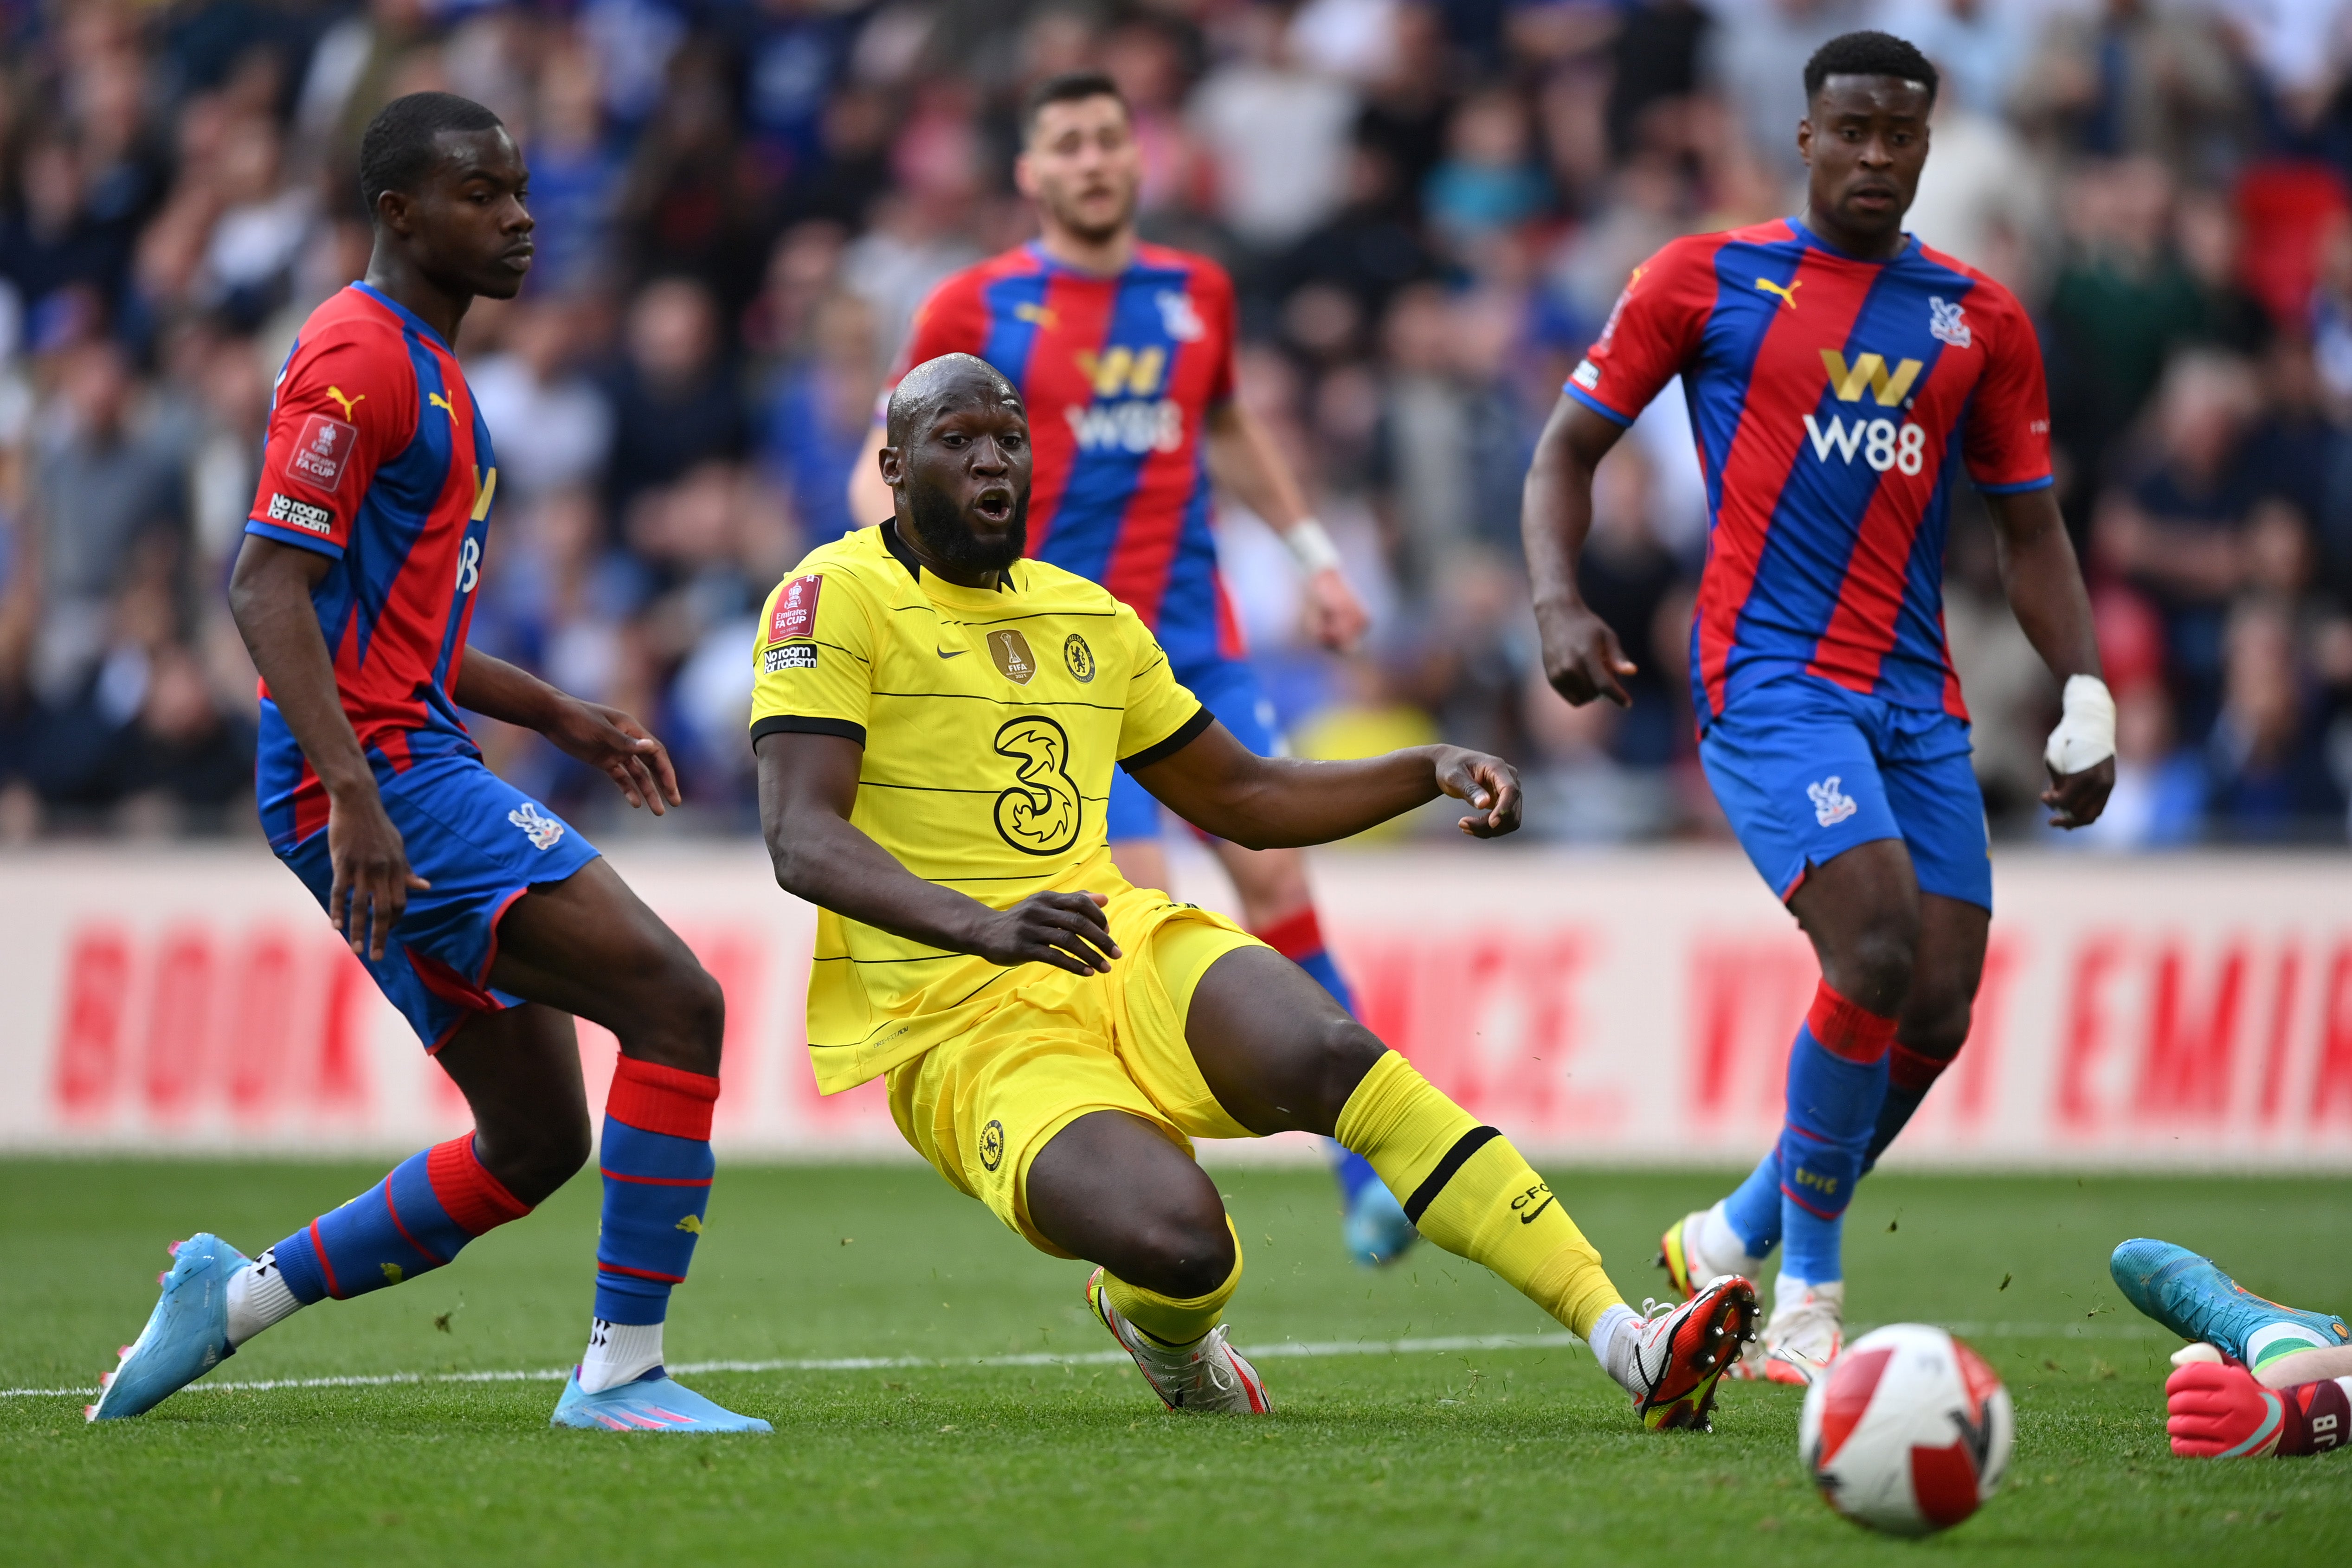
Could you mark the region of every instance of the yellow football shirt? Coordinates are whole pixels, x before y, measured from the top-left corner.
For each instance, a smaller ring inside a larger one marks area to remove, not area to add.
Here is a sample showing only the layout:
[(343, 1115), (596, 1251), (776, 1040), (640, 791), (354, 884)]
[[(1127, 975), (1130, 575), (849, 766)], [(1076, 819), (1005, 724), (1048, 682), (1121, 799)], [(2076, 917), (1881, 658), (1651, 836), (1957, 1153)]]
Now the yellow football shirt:
[[(841, 736), (864, 747), (853, 822), (917, 876), (955, 888), (997, 909), (1044, 890), (1117, 893), (1126, 886), (1108, 854), (1105, 812), (1114, 765), (1140, 766), (1174, 753), (1214, 720), (1173, 676), (1163, 651), (1132, 611), (1097, 584), (1040, 560), (1016, 562), (997, 590), (965, 589), (921, 570), (889, 526), (860, 529), (812, 551), (769, 597), (756, 649), (751, 739), (785, 731)], [(979, 956), (948, 952), (821, 910), (808, 994), (807, 1033), (821, 1092), (835, 1092), (877, 1076), (965, 1029), (1041, 966), (1001, 967)]]

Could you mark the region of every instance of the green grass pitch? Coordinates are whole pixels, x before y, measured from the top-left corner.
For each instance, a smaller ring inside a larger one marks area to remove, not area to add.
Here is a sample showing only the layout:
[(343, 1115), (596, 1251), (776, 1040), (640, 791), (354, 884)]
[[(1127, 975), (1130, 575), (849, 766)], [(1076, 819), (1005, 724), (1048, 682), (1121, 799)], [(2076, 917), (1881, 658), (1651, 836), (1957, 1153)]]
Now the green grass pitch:
[[(776, 1423), (773, 1437), (688, 1438), (550, 1431), (553, 1382), (503, 1381), (185, 1393), (142, 1420), (90, 1428), (75, 1396), (0, 1398), (0, 1518), (9, 1563), (666, 1563), (1393, 1564), (1969, 1561), (2032, 1563), (2332, 1561), (2352, 1539), (2352, 1458), (2200, 1465), (2168, 1457), (2159, 1386), (2171, 1344), (2117, 1300), (2104, 1264), (2116, 1239), (2152, 1232), (2215, 1252), (2252, 1286), (2298, 1302), (2352, 1311), (2352, 1185), (2342, 1181), (1877, 1176), (1861, 1192), (1848, 1230), (1853, 1317), (1946, 1322), (1973, 1335), (2014, 1394), (2020, 1430), (2007, 1487), (1974, 1521), (1925, 1544), (1875, 1540), (1829, 1513), (1797, 1471), (1795, 1390), (1731, 1385), (1709, 1434), (1645, 1435), (1580, 1347), (1265, 1360), (1275, 1419), (1187, 1419), (1165, 1415), (1126, 1365), (973, 1366), (973, 1357), (1108, 1349), (1079, 1301), (1083, 1268), (1038, 1257), (924, 1168), (724, 1168), (707, 1237), (672, 1318), (672, 1360), (938, 1356), (940, 1365), (699, 1375), (695, 1386)], [(86, 1386), (144, 1320), (167, 1239), (205, 1228), (255, 1249), (379, 1175), (377, 1166), (0, 1161), (0, 1386)], [(226, 1380), (551, 1368), (576, 1353), (586, 1316), (597, 1183), (581, 1177), (536, 1216), (478, 1241), (456, 1266), (397, 1289), (300, 1313), (213, 1375)], [(1317, 1170), (1222, 1169), (1249, 1264), (1232, 1317), (1240, 1344), (1540, 1333), (1549, 1323), (1482, 1271), (1424, 1247), (1391, 1272), (1358, 1271), (1339, 1254), (1328, 1180)], [(1560, 1173), (1554, 1184), (1638, 1303), (1662, 1224), (1721, 1190), (1721, 1175)]]

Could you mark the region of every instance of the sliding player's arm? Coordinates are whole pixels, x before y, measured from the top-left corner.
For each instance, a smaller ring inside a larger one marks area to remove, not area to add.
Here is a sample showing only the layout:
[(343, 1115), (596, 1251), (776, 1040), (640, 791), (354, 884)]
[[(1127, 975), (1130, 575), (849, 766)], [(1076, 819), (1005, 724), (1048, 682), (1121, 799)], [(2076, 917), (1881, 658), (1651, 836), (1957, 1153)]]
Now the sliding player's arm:
[(1582, 601), (1576, 580), (1580, 553), (1591, 525), (1593, 476), (1601, 461), (1622, 434), (1624, 428), (1563, 394), (1540, 434), (1523, 490), (1522, 531), (1547, 680), (1570, 705), (1582, 706), (1601, 695), (1623, 707), (1631, 702), (1620, 681), (1636, 671), (1609, 624)]
[(2004, 590), (2021, 627), (2064, 691), (2065, 716), (2046, 753), (2053, 785), (2040, 797), (2052, 810), (2051, 825), (2070, 829), (2087, 825), (2100, 816), (2115, 781), (2113, 704), (2103, 680), (2094, 622), (2080, 569), (2056, 500), (2050, 459), (2048, 403), (2040, 348), (2023, 311), (2005, 291), (1986, 290), (1987, 367), (1970, 407), (1963, 439), (1965, 463), (1989, 505)]
[(675, 770), (665, 746), (627, 712), (571, 695), (511, 664), (468, 646), (453, 695), (460, 706), (499, 720), (537, 731), (562, 751), (610, 776), (632, 807), (646, 806), (656, 816), (682, 801)]
[(380, 960), (411, 890), (430, 885), (409, 867), (402, 837), (384, 811), (373, 772), (341, 704), (335, 665), (311, 596), (349, 545), (354, 517), (380, 463), (412, 439), (417, 417), (415, 376), (406, 361), (362, 338), (331, 336), (299, 347), (288, 362), (274, 398), (257, 489), (227, 591), (233, 618), (271, 699), (328, 797), (331, 881), (327, 907), (331, 923), (357, 954)]
[(1102, 895), (1085, 893), (1036, 893), (1001, 911), (954, 890), (917, 877), (852, 821), (863, 755), (863, 744), (835, 733), (771, 732), (755, 741), (761, 824), (777, 882), (786, 892), (852, 920), (944, 950), (971, 954), (1006, 967), (1039, 961), (1081, 975), (1107, 972), (1119, 951), (1109, 936)]
[(1444, 744), (1412, 747), (1369, 758), (1330, 761), (1261, 758), (1242, 746), (1221, 724), (1210, 723), (1180, 748), (1160, 758), (1129, 765), (1135, 779), (1181, 817), (1207, 832), (1254, 850), (1320, 844), (1364, 831), (1443, 795), (1464, 800), (1475, 810), (1458, 821), (1462, 831), (1486, 839), (1511, 832), (1520, 825), (1521, 790), (1516, 769), (1497, 758)]

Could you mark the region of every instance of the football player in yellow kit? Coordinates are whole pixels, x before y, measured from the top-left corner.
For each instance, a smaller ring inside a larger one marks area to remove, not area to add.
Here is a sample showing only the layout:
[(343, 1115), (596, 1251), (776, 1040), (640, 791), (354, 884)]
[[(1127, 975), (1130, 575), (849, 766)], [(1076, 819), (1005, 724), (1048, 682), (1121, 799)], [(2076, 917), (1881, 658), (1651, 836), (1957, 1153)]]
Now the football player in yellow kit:
[(880, 468), (895, 497), (895, 519), (817, 549), (775, 590), (761, 621), (752, 718), (764, 831), (780, 885), (820, 906), (807, 1028), (820, 1090), (830, 1093), (885, 1075), (897, 1126), (940, 1174), (1043, 1251), (1095, 1261), (1087, 1301), (1171, 1409), (1265, 1412), (1264, 1383), (1226, 1341), (1223, 1312), (1242, 1275), (1242, 1252), (1214, 1186), (1192, 1158), (1191, 1139), (1315, 1131), (1365, 1156), (1431, 1242), (1488, 1267), (1588, 1342), (1649, 1427), (1703, 1426), (1718, 1380), (1754, 1328), (1752, 1284), (1727, 1275), (1672, 1311), (1635, 1314), (1542, 1178), (1496, 1129), (1480, 1125), (1348, 1015), (1306, 973), (1223, 917), (1125, 882), (1108, 853), (1103, 810), (1114, 765), (1206, 832), (1255, 848), (1341, 839), (1446, 794), (1468, 803), (1463, 831), (1486, 839), (1518, 825), (1519, 781), (1503, 760), (1443, 745), (1339, 763), (1259, 758), (1242, 747), (1180, 684), (1136, 614), (1093, 582), (1023, 555), (1032, 461), (1026, 413), (1013, 386), (980, 359), (950, 354), (916, 367), (893, 393)]

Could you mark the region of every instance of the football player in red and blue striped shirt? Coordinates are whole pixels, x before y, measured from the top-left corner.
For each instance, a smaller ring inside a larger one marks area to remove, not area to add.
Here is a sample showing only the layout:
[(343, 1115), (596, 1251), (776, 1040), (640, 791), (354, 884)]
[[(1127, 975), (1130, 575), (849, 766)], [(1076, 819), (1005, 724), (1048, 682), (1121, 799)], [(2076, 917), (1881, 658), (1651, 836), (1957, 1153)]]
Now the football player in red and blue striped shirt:
[(1937, 73), (1908, 42), (1866, 31), (1832, 39), (1806, 66), (1807, 116), (1797, 134), (1811, 176), (1804, 215), (1674, 242), (1635, 271), (1602, 334), (1566, 384), (1528, 475), (1524, 526), (1549, 680), (1570, 702), (1627, 701), (1619, 678), (1633, 670), (1614, 635), (1579, 598), (1575, 566), (1591, 519), (1592, 470), (1644, 405), (1679, 374), (1688, 403), (1713, 517), (1691, 639), (1690, 676), (1706, 776), (1751, 861), (1815, 944), (1823, 978), (1791, 1051), (1783, 1134), (1738, 1191), (1666, 1231), (1662, 1260), (1684, 1291), (1718, 1273), (1753, 1274), (1774, 1244), (1787, 1243), (1766, 1341), (1765, 1375), (1793, 1382), (1843, 1343), (1842, 1218), (1854, 1186), (1962, 1046), (1983, 964), (1991, 893), (1985, 818), (1970, 764), (1969, 722), (1942, 631), (1941, 566), (1953, 485), (1964, 470), (1987, 500), (2017, 619), (2064, 690), (2064, 719), (2049, 746), (2053, 824), (2072, 828), (2096, 819), (2113, 782), (2113, 718), (2081, 576), (2053, 498), (2043, 372), (2032, 323), (2010, 291), (1964, 263), (1925, 247), (1900, 227), (1926, 160)]
[[(945, 279), (919, 309), (900, 370), (956, 351), (982, 357), (1014, 383), (1030, 412), (1034, 476), (1028, 523), (1030, 555), (1098, 582), (1135, 610), (1166, 651), (1177, 677), (1255, 753), (1275, 756), (1282, 746), (1273, 708), (1252, 668), (1218, 569), (1210, 476), (1281, 534), (1302, 566), (1311, 628), (1327, 647), (1349, 648), (1364, 631), (1365, 615), (1339, 570), (1339, 557), (1269, 438), (1234, 398), (1235, 303), (1231, 279), (1208, 257), (1138, 241), (1134, 222), (1142, 163), (1126, 103), (1108, 74), (1079, 70), (1050, 78), (1031, 93), (1016, 179), (1039, 210), (1042, 236)], [(1251, 851), (1220, 841), (1214, 847), (1237, 888), (1251, 931), (1303, 967), (1352, 1011), (1351, 994), (1327, 950), (1298, 851)], [(1402, 1212), (1367, 1164), (1331, 1145), (1350, 1252), (1365, 1263), (1391, 1262), (1414, 1238)], [(1121, 772), (1103, 810), (1116, 862), (1138, 886), (1167, 885), (1160, 804)], [(853, 514), (880, 519), (893, 506), (876, 463), (883, 438), (878, 425), (851, 478)]]
[(684, 1280), (708, 1205), (724, 1002), (715, 981), (570, 824), (488, 771), (458, 712), (461, 706), (538, 730), (656, 813), (680, 800), (667, 753), (629, 715), (575, 698), (465, 644), (499, 478), (488, 433), (452, 350), (473, 297), (512, 298), (532, 261), (525, 168), (512, 138), (488, 110), (446, 93), (419, 93), (388, 104), (362, 138), (362, 186), (375, 224), (369, 272), (308, 319), (278, 380), (257, 494), (230, 590), (236, 618), (264, 680), (257, 789), (272, 849), (303, 882), (468, 1102), (476, 1129), (408, 1158), (379, 1183), (250, 1260), (209, 1233), (178, 1244), (154, 1313), (88, 1413), (93, 1420), (138, 1416), (300, 1307), (385, 1288), (446, 1264), (476, 1236), (529, 1213), (587, 1158), (591, 1132), (572, 1016), (605, 1024), (621, 1041), (599, 1158), (604, 1190), (589, 1346), (556, 1407), (554, 1425), (625, 1431), (769, 1430), (674, 1383), (663, 1371), (663, 1325), (671, 1288)]

